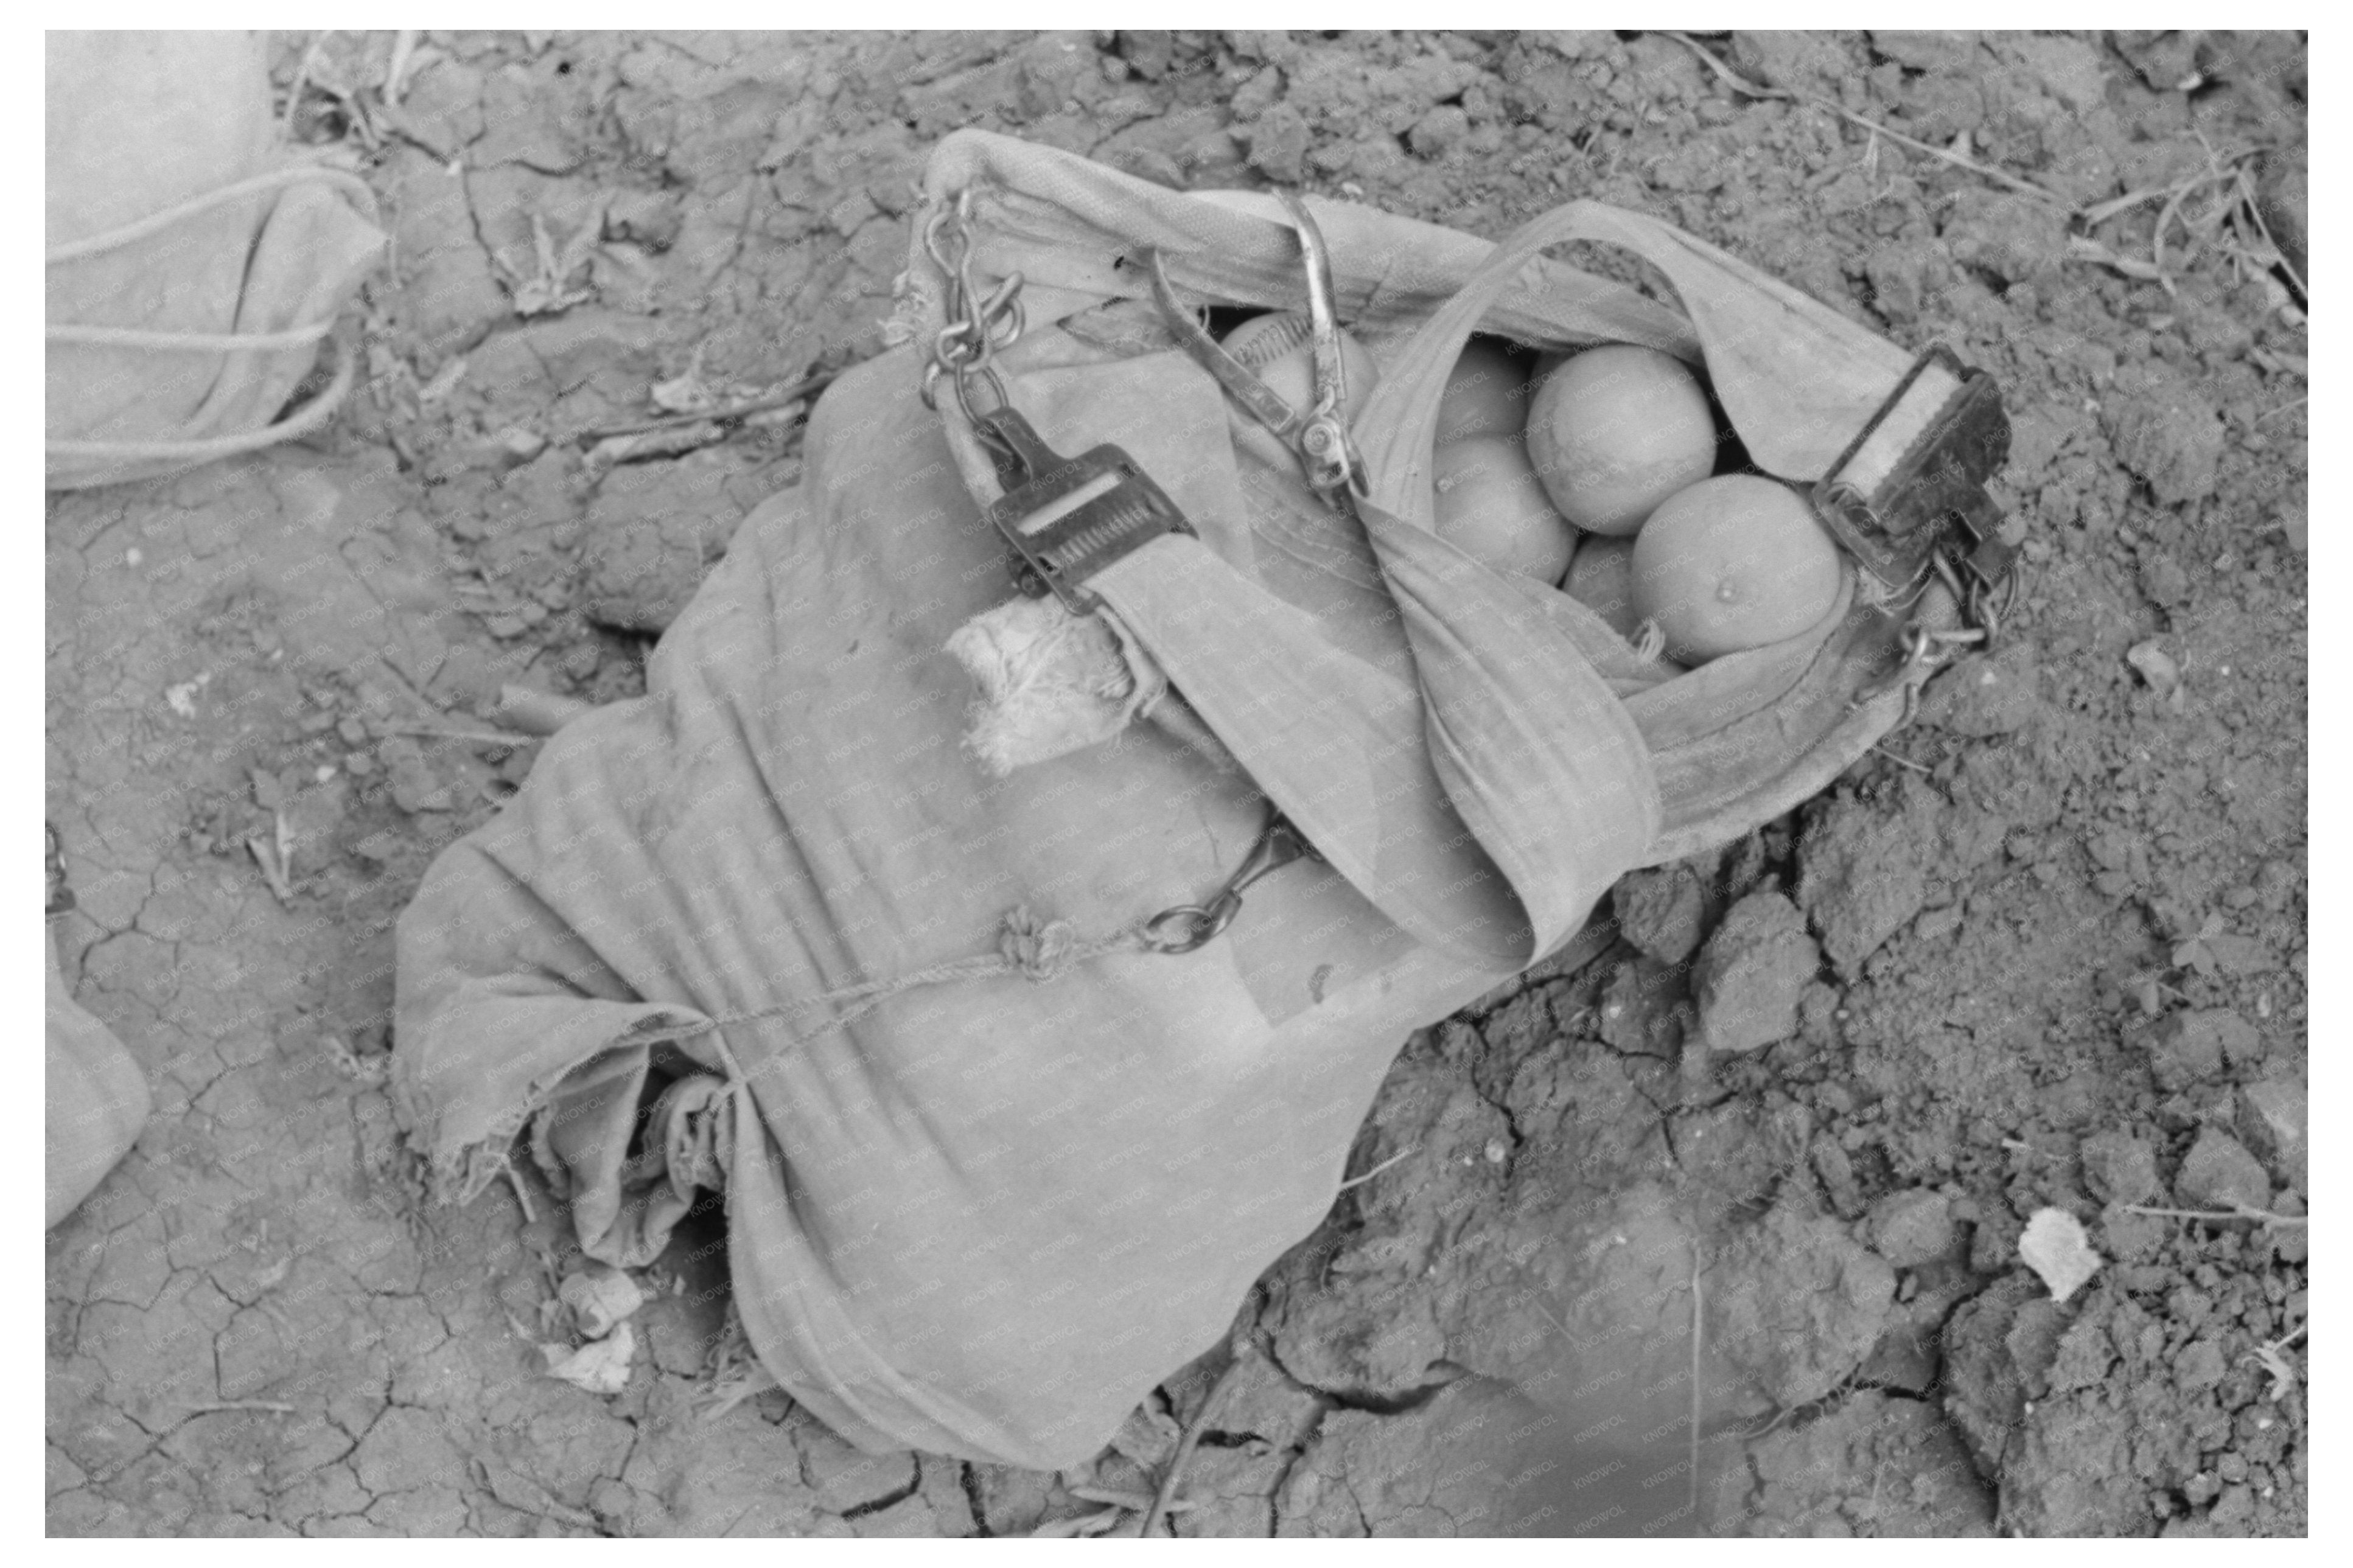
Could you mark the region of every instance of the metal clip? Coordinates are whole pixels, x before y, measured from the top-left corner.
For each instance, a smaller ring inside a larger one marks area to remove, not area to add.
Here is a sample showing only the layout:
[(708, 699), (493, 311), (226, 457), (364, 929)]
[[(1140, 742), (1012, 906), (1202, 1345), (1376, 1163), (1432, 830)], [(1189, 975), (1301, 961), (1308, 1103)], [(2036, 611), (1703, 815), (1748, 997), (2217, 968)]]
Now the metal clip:
[(1299, 439), (1311, 486), (1331, 501), (1344, 490), (1360, 498), (1370, 495), (1369, 476), (1348, 432), (1345, 373), (1339, 335), (1330, 257), (1317, 224), (1297, 194), (1284, 187), (1276, 191), (1298, 233), (1306, 266), (1309, 310), (1315, 371), (1316, 400)]
[(1265, 426), (1299, 454), (1309, 485), (1332, 507), (1342, 508), (1344, 497), (1370, 495), (1369, 474), (1349, 434), (1345, 370), (1340, 342), (1329, 254), (1314, 219), (1293, 192), (1278, 191), (1297, 229), (1306, 267), (1311, 342), (1314, 367), (1314, 403), (1305, 411), (1295, 409), (1207, 334), (1193, 311), (1177, 300), (1159, 249), (1147, 251), (1146, 259), (1155, 297), (1179, 343)]
[(1281, 811), (1270, 805), (1266, 825), (1241, 864), (1206, 904), (1175, 906), (1147, 919), (1139, 930), (1144, 947), (1167, 955), (1193, 952), (1225, 931), (1240, 912), (1243, 893), (1259, 879), (1302, 858), (1321, 862), (1322, 857)]
[(1156, 301), (1179, 344), (1278, 438), (1293, 447), (1306, 418), (1208, 334), (1194, 312), (1180, 301), (1167, 275), (1164, 254), (1155, 247), (1146, 252), (1147, 268)]

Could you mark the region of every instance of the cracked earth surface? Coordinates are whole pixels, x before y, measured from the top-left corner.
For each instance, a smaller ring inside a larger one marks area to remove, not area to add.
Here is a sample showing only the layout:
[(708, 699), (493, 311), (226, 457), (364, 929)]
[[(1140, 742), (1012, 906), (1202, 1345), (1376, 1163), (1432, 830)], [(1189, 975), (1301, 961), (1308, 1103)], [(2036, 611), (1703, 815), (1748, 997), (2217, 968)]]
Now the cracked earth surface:
[[(2165, 283), (2073, 256), (2058, 210), (1810, 104), (1742, 93), (1661, 35), (959, 34), (892, 36), (428, 35), (397, 104), (313, 88), (297, 133), (348, 148), (382, 196), (393, 252), (360, 311), (368, 378), (329, 437), (170, 480), (49, 498), (47, 792), (79, 906), (56, 928), (67, 980), (141, 1060), (156, 1110), (132, 1154), (47, 1241), (47, 1520), (53, 1534), (1010, 1534), (1078, 1528), (1106, 1495), (1147, 1496), (1219, 1368), (1181, 1369), (1090, 1466), (1057, 1475), (849, 1447), (726, 1355), (723, 1232), (701, 1215), (652, 1270), (628, 1385), (604, 1397), (546, 1376), (538, 1344), (566, 1338), (556, 1286), (576, 1261), (558, 1204), (534, 1181), (429, 1207), (384, 1092), (393, 921), (432, 855), (488, 816), (530, 768), (530, 742), (481, 743), (509, 683), (593, 703), (640, 690), (644, 653), (752, 506), (797, 476), (792, 415), (607, 437), (700, 396), (751, 400), (877, 352), (925, 149), (960, 124), (1010, 130), (1177, 186), (1300, 183), (1492, 237), (1576, 195), (1661, 213), (1913, 349), (1941, 339), (2001, 379), (2017, 433), (2001, 500), (2028, 522), (2033, 574), (2013, 639), (1936, 681), (1920, 720), (1814, 804), (1716, 855), (1629, 878), (1599, 959), (1540, 970), (1404, 1046), (1328, 1220), (1265, 1277), (1243, 1314), (1251, 1346), (1191, 1460), (1176, 1533), (2301, 1533), (2306, 1478), (2300, 1346), (2275, 1376), (2258, 1356), (2305, 1321), (2302, 1230), (2172, 1222), (2135, 1209), (2246, 1202), (2300, 1214), (2305, 997), (2305, 329), (2274, 280), (2177, 228)], [(1736, 72), (1978, 156), (2081, 205), (2193, 177), (2215, 150), (2255, 149), (2274, 217), (2289, 213), (2274, 171), (2303, 148), (2303, 43), (2293, 35), (1740, 35), (1702, 40)], [(2081, 1295), (2054, 1306), (2019, 1261), (2024, 1219), (2049, 1205), (2080, 1216), (2106, 1262)], [(1745, 997), (1787, 1016), (1780, 1038), (1746, 1054), (1692, 1047), (1703, 1016)], [(335, 34), (310, 74), (335, 89), (382, 79), (388, 37)], [(2088, 226), (2110, 255), (2148, 256), (2156, 202)], [(2126, 654), (2156, 641), (2179, 679), (2158, 691)], [(290, 844), (282, 900), (247, 846)]]

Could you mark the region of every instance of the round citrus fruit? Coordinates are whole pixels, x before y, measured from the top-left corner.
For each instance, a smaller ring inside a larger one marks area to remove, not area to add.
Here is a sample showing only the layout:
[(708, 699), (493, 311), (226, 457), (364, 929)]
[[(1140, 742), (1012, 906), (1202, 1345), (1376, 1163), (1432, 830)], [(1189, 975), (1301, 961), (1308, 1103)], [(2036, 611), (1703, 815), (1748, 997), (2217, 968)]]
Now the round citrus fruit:
[(1520, 442), (1498, 436), (1476, 436), (1441, 446), (1434, 452), (1435, 520), (1437, 534), (1493, 570), (1519, 572), (1556, 584), (1568, 564), (1577, 536), (1575, 531), (1557, 514), (1529, 465)]
[(1641, 616), (1658, 624), (1669, 656), (1688, 665), (1767, 644), (1801, 633), (1827, 614), (1836, 600), (1842, 571), (1839, 550), (1802, 497), (1788, 487), (1763, 477), (1734, 475), (1703, 480), (1675, 493), (1656, 508), (1635, 539), (1631, 560), (1634, 606)]
[[(1311, 319), (1303, 312), (1282, 311), (1255, 316), (1229, 331), (1219, 345), (1255, 374), (1303, 416), (1309, 413), (1315, 400), (1314, 364)], [(1339, 333), (1349, 416), (1360, 410), (1379, 377), (1372, 358), (1344, 329)]]
[(1579, 528), (1609, 535), (1632, 535), (1659, 502), (1714, 471), (1717, 437), (1707, 400), (1696, 378), (1674, 357), (1643, 346), (1615, 344), (1588, 349), (1572, 357), (1547, 376), (1534, 396), (1525, 432), (1531, 461), (1560, 512)]
[(1522, 436), (1526, 417), (1525, 393), (1527, 379), (1525, 363), (1496, 340), (1473, 337), (1457, 360), (1440, 402), (1435, 442), (1438, 446), (1477, 436), (1496, 436), (1516, 440)]
[(1560, 589), (1589, 608), (1622, 636), (1632, 640), (1641, 618), (1633, 605), (1631, 576), (1632, 539), (1589, 534), (1579, 542)]

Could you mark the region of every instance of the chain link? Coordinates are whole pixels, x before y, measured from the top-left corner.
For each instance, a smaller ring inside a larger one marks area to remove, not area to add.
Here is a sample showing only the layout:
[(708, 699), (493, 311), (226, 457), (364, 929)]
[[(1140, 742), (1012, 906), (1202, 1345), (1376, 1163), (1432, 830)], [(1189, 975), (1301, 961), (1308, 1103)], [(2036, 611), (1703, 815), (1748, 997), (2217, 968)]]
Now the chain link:
[[(1020, 297), (1024, 280), (1019, 271), (1009, 274), (984, 297), (976, 283), (970, 227), (973, 196), (969, 186), (927, 221), (923, 237), (926, 252), (946, 279), (945, 325), (934, 335), (921, 390), (926, 406), (937, 409), (937, 385), (943, 376), (950, 376), (963, 412), (977, 425), (982, 414), (1009, 405), (1005, 382), (990, 363), (997, 353), (1017, 343), (1026, 329), (1026, 310)], [(976, 406), (975, 384), (985, 384), (990, 395), (986, 407)]]

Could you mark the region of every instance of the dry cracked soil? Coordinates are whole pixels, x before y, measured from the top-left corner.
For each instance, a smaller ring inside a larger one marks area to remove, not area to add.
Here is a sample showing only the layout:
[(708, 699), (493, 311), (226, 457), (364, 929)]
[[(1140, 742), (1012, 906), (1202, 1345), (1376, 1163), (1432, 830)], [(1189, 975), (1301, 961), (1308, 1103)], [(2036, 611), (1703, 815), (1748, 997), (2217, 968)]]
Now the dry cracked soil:
[[(1664, 216), (1912, 350), (1940, 341), (2000, 380), (2016, 434), (1998, 499), (2025, 525), (2023, 595), (1999, 643), (1936, 677), (1916, 719), (1817, 800), (1716, 855), (1634, 874), (1614, 891), (1609, 950), (1574, 969), (1543, 968), (1403, 1045), (1330, 1215), (1262, 1280), (1245, 1314), (1249, 1349), (1189, 1461), (1176, 1534), (2303, 1534), (2306, 1512), (2305, 43), (2296, 34), (427, 34), (388, 95), (388, 35), (280, 40), (294, 134), (340, 150), (378, 191), (393, 247), (355, 315), (366, 381), (326, 436), (169, 480), (48, 498), (46, 795), (79, 906), (56, 927), (67, 978), (145, 1068), (157, 1110), (131, 1156), (47, 1243), (47, 1524), (52, 1534), (1026, 1534), (1115, 1524), (1103, 1496), (1148, 1493), (1219, 1368), (1178, 1370), (1094, 1462), (1059, 1475), (849, 1447), (726, 1355), (723, 1232), (700, 1215), (649, 1271), (626, 1385), (600, 1395), (546, 1374), (579, 1326), (557, 1292), (580, 1262), (544, 1187), (498, 1184), (464, 1208), (427, 1205), (385, 1092), (393, 921), (433, 854), (492, 814), (531, 766), (502, 689), (601, 703), (639, 691), (646, 652), (752, 506), (797, 477), (795, 383), (878, 353), (926, 148), (955, 127), (1005, 129), (1183, 188), (1297, 184), (1491, 237), (1578, 195)], [(2101, 1266), (2061, 1302), (2021, 1258), (2026, 1221), (2053, 1207), (2081, 1221)], [(784, 405), (724, 424), (661, 416), (765, 396)], [(274, 890), (248, 841), (290, 847)]]

